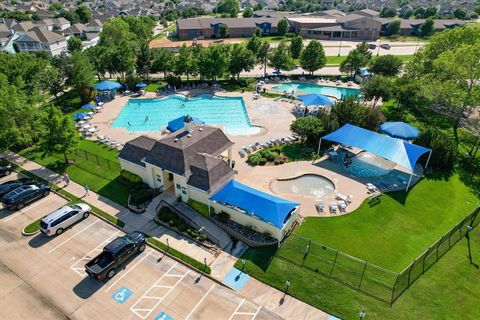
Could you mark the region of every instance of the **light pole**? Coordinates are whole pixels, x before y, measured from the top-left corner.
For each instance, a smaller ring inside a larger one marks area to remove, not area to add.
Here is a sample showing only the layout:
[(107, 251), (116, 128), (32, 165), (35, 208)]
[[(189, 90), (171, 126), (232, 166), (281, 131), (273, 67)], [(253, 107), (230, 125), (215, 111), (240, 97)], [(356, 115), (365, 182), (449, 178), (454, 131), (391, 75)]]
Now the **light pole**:
[(415, 49), (415, 53), (416, 53), (418, 49), (419, 43), (420, 38), (417, 38), (417, 41)]
[(246, 260), (244, 259), (241, 260), (242, 264), (242, 270), (241, 271), (243, 272), (245, 268), (246, 262)]
[(470, 238), (470, 232), (473, 228), (469, 225), (468, 226), (467, 224), (466, 229), (467, 230), (465, 236), (467, 238), (467, 242), (469, 258), (470, 263), (473, 264), (472, 259), (471, 251)]
[(286, 288), (284, 293), (284, 297), (287, 295), (290, 285), (291, 284), (289, 280), (286, 280), (285, 285), (286, 283)]
[(378, 45), (377, 56), (379, 56), (379, 54), (381, 46), (381, 39), (378, 39)]
[(169, 240), (167, 237), (166, 241), (167, 247), (167, 251), (169, 251)]
[(339, 57), (341, 53), (342, 38), (340, 39), (339, 48), (338, 55), (337, 56)]

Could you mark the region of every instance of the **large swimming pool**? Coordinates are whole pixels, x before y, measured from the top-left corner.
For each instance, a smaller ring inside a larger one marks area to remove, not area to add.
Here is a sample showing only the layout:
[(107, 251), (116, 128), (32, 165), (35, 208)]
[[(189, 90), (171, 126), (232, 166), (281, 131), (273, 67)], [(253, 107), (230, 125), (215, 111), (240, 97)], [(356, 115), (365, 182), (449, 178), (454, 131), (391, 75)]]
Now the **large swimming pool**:
[(353, 175), (361, 177), (373, 177), (385, 175), (394, 169), (395, 165), (394, 163), (368, 152), (362, 152), (356, 156), (352, 158), (352, 162), (349, 166), (348, 169)]
[(298, 92), (315, 93), (333, 97), (339, 99), (343, 97), (354, 95), (360, 95), (361, 91), (359, 89), (339, 87), (322, 85), (318, 85), (301, 83), (290, 82), (288, 83), (283, 83), (272, 88), (274, 91), (291, 93), (293, 90), (296, 94)]
[(335, 188), (334, 184), (328, 179), (322, 176), (314, 174), (305, 174), (294, 178), (283, 180), (276, 180), (272, 182), (270, 186), (273, 192), (280, 194), (288, 194), (299, 195), (309, 197), (321, 198), (334, 192)]
[(171, 95), (167, 97), (156, 99), (131, 99), (124, 107), (111, 126), (115, 128), (125, 127), (128, 132), (156, 132), (160, 131), (167, 126), (168, 122), (182, 116), (189, 115), (202, 121), (207, 125), (221, 126), (227, 134), (234, 135), (248, 135), (260, 133), (261, 128), (252, 126), (245, 107), (244, 100), (240, 97), (215, 97), (208, 95), (204, 95), (193, 98), (186, 98), (180, 95)]

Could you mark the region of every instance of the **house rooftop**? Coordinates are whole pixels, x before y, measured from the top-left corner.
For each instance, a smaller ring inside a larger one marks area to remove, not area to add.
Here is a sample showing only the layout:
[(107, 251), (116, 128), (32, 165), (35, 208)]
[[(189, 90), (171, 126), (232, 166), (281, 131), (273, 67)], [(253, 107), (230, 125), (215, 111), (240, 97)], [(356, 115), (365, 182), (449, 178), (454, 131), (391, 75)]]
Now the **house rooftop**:
[(22, 42), (34, 42), (47, 43), (51, 43), (59, 41), (64, 41), (65, 39), (66, 38), (61, 35), (56, 33), (48, 30), (44, 28), (36, 27), (34, 27), (34, 28), (24, 34), (20, 37), (19, 37), (17, 41)]

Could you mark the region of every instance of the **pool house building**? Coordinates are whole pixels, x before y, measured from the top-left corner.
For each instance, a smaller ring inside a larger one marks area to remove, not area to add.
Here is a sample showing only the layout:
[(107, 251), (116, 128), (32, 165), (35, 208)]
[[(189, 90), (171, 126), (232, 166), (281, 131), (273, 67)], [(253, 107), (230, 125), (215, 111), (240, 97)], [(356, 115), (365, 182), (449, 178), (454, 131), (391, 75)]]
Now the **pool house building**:
[(144, 136), (138, 137), (126, 143), (119, 155), (120, 164), (122, 169), (138, 175), (144, 182), (152, 188), (158, 188), (165, 191), (174, 190), (175, 196), (185, 202), (191, 199), (210, 206), (216, 213), (223, 211), (228, 213), (231, 220), (245, 226), (253, 226), (254, 230), (263, 233), (267, 232), (276, 240), (281, 241), (292, 226), (299, 212), (299, 204), (276, 197), (248, 187), (233, 180), (236, 172), (232, 167), (232, 143), (221, 129), (196, 123), (190, 116), (184, 116), (183, 127), (159, 140)]

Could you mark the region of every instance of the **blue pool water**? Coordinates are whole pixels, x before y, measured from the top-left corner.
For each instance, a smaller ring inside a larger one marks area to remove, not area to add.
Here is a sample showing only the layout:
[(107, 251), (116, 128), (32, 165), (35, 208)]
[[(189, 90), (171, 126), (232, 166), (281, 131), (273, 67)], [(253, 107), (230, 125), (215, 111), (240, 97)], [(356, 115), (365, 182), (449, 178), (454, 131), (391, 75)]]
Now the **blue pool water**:
[(289, 82), (291, 83), (284, 83), (276, 86), (272, 88), (274, 91), (291, 93), (293, 90), (295, 93), (300, 92), (313, 93), (320, 94), (333, 97), (339, 99), (343, 97), (354, 95), (358, 95), (362, 92), (358, 89), (321, 85), (317, 85), (301, 83)]
[(363, 152), (358, 155), (352, 158), (352, 162), (348, 168), (351, 173), (356, 176), (363, 177), (373, 177), (385, 175), (389, 173), (393, 169), (395, 165), (391, 162), (367, 152)]
[(160, 131), (167, 126), (168, 122), (182, 116), (189, 115), (202, 121), (207, 125), (222, 126), (226, 133), (232, 135), (249, 135), (259, 133), (261, 129), (251, 125), (242, 97), (214, 97), (207, 95), (187, 99), (179, 95), (171, 95), (167, 97), (158, 99), (130, 99), (112, 124), (113, 128), (125, 127), (128, 132), (156, 132)]

